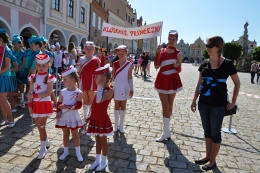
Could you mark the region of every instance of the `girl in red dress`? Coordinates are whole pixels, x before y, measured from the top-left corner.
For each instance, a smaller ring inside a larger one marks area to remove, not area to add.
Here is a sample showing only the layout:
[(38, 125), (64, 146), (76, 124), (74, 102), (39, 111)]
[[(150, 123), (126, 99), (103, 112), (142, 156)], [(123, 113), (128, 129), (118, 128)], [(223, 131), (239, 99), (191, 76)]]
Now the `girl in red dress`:
[(162, 105), (163, 115), (163, 132), (160, 138), (156, 139), (157, 142), (167, 139), (169, 140), (171, 136), (170, 127), (170, 118), (172, 114), (173, 104), (176, 93), (182, 90), (182, 83), (179, 74), (180, 70), (181, 72), (182, 55), (181, 51), (175, 48), (178, 38), (178, 33), (176, 30), (172, 30), (169, 32), (168, 41), (168, 47), (164, 49), (158, 48), (156, 52), (156, 57), (154, 63), (156, 69), (160, 68), (160, 69), (156, 78), (155, 83), (155, 89), (159, 94), (160, 100)]
[(84, 120), (87, 122), (89, 119), (89, 114), (92, 102), (93, 102), (94, 97), (94, 93), (97, 88), (97, 86), (94, 80), (94, 74), (95, 70), (99, 68), (100, 64), (100, 61), (98, 57), (94, 57), (93, 55), (95, 47), (93, 46), (95, 46), (93, 42), (87, 41), (85, 44), (84, 50), (86, 54), (85, 56), (80, 57), (79, 61), (77, 65), (78, 67), (79, 65), (80, 86), (81, 85), (80, 89), (82, 90), (83, 94), (83, 106)]
[(103, 67), (98, 68), (95, 72), (95, 79), (96, 83), (98, 86), (96, 94), (93, 101), (89, 123), (87, 130), (87, 135), (90, 135), (95, 136), (96, 142), (96, 159), (94, 163), (90, 166), (89, 170), (94, 171), (92, 170), (100, 171), (104, 169), (107, 165), (106, 159), (107, 157), (108, 149), (107, 136), (109, 136), (113, 135), (113, 129), (112, 124), (107, 111), (108, 107), (109, 104), (113, 96), (113, 91), (111, 87), (111, 80), (112, 82), (111, 73), (112, 69), (109, 64), (108, 64)]
[(40, 152), (38, 156), (38, 159), (43, 159), (45, 156), (47, 151), (45, 147), (49, 147), (49, 142), (47, 137), (46, 128), (45, 130), (47, 118), (53, 114), (53, 108), (51, 98), (50, 96), (53, 90), (53, 85), (56, 79), (55, 79), (54, 75), (50, 75), (48, 72), (49, 67), (49, 63), (50, 57), (46, 54), (39, 54), (37, 55), (36, 56), (36, 66), (37, 74), (33, 74), (29, 77), (30, 87), (29, 91), (27, 95), (28, 101), (28, 107), (31, 114), (34, 119), (34, 120), (39, 131), (41, 143)]
[(78, 111), (82, 106), (82, 91), (76, 87), (79, 80), (76, 70), (73, 66), (70, 66), (70, 68), (62, 72), (63, 82), (63, 83), (66, 88), (65, 88), (61, 91), (57, 105), (57, 113), (56, 118), (57, 120), (55, 128), (62, 128), (63, 134), (63, 138), (64, 150), (63, 154), (59, 157), (59, 160), (65, 160), (65, 159), (69, 154), (69, 140), (70, 132), (72, 135), (74, 144), (77, 158), (79, 162), (83, 161), (83, 158), (80, 152), (80, 140), (78, 132), (78, 128), (84, 128), (83, 122)]

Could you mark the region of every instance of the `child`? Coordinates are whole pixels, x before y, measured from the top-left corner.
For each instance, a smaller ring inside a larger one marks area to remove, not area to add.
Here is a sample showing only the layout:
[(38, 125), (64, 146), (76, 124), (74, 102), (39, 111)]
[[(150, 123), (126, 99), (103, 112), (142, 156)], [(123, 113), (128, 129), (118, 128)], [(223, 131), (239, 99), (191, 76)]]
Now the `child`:
[(62, 128), (63, 134), (63, 138), (64, 150), (63, 154), (59, 157), (59, 160), (64, 160), (69, 154), (69, 140), (70, 132), (72, 135), (76, 151), (76, 155), (79, 162), (83, 161), (83, 158), (80, 152), (80, 140), (78, 132), (78, 128), (84, 128), (84, 125), (82, 120), (78, 111), (82, 106), (82, 91), (76, 87), (79, 80), (76, 70), (73, 66), (69, 66), (71, 67), (62, 72), (63, 82), (63, 83), (66, 88), (65, 88), (61, 91), (57, 105), (57, 113), (56, 118), (57, 120), (55, 128)]
[[(87, 135), (91, 135), (95, 136), (96, 142), (96, 159), (94, 163), (90, 166), (89, 170), (94, 170), (99, 171), (104, 170), (107, 165), (106, 159), (108, 151), (107, 135), (108, 136), (113, 135), (113, 129), (111, 121), (107, 112), (108, 106), (113, 96), (113, 91), (111, 87), (110, 88), (111, 82), (111, 73), (112, 69), (109, 64), (108, 64), (103, 67), (98, 68), (95, 72), (95, 79), (96, 83), (98, 86), (96, 94), (93, 101), (89, 123), (87, 131)], [(102, 156), (101, 154), (102, 151)]]
[(124, 134), (124, 122), (126, 111), (126, 105), (127, 99), (131, 98), (133, 95), (133, 89), (132, 68), (132, 64), (128, 61), (126, 60), (127, 56), (127, 47), (124, 45), (120, 45), (122, 46), (117, 47), (117, 54), (119, 58), (120, 59), (113, 64), (113, 68), (114, 88), (114, 94), (115, 108), (114, 112), (115, 122), (115, 127), (114, 131), (116, 132), (118, 131), (118, 127), (119, 115), (120, 117), (120, 132)]
[(143, 53), (141, 56), (140, 54), (137, 64), (137, 69), (136, 74), (138, 74), (139, 70), (141, 71), (141, 75), (142, 75), (142, 71), (141, 66), (143, 59), (142, 60)]
[(93, 55), (95, 47), (93, 42), (87, 41), (84, 46), (84, 50), (86, 54), (85, 56), (80, 57), (79, 61), (77, 65), (79, 66), (79, 71), (80, 79), (81, 89), (83, 93), (83, 108), (84, 118), (85, 122), (88, 122), (89, 118), (89, 114), (92, 102), (93, 102), (94, 96), (94, 92), (97, 88), (97, 86), (95, 82), (94, 81), (94, 74), (95, 70), (99, 68), (100, 64), (100, 61), (98, 57), (94, 57)]
[(7, 45), (9, 41), (9, 37), (5, 28), (0, 28), (0, 46), (3, 46), (5, 50), (2, 63), (0, 67), (0, 105), (2, 113), (2, 121), (0, 122), (0, 126), (8, 124), (10, 128), (11, 127), (14, 127), (15, 125), (14, 119), (12, 115), (10, 104), (8, 102), (7, 97), (7, 93), (9, 92), (13, 92), (15, 89), (12, 83), (11, 78), (11, 71), (10, 69), (11, 59), (13, 55), (11, 50), (9, 49)]
[(52, 75), (48, 74), (49, 64), (50, 57), (46, 54), (40, 54), (36, 55), (36, 66), (37, 74), (33, 74), (29, 77), (30, 87), (29, 93), (27, 94), (28, 102), (28, 107), (31, 114), (34, 119), (34, 120), (39, 131), (41, 143), (40, 152), (38, 156), (38, 159), (42, 159), (45, 157), (46, 153), (47, 152), (46, 147), (48, 148), (50, 144), (49, 143), (47, 136), (46, 129), (46, 124), (47, 118), (53, 114), (53, 109), (50, 95), (51, 95), (53, 88), (53, 83), (54, 83), (56, 79), (55, 79), (54, 75)]
[[(60, 42), (56, 42), (55, 47), (56, 45), (56, 51), (52, 54), (54, 54), (54, 62), (53, 64), (55, 68), (55, 72), (58, 80), (59, 73), (60, 75), (62, 71), (62, 63), (63, 53), (60, 48), (61, 47), (59, 43)], [(58, 82), (57, 80), (57, 82), (58, 85), (56, 89), (57, 91), (61, 91), (62, 86), (62, 82), (60, 78)]]

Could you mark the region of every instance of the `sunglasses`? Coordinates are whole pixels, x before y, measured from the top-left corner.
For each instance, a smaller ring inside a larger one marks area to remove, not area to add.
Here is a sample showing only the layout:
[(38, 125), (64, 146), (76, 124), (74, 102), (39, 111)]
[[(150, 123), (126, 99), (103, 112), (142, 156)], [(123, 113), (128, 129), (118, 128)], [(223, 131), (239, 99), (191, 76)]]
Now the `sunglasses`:
[(212, 44), (211, 44), (206, 44), (207, 49), (208, 48), (212, 48), (216, 46)]

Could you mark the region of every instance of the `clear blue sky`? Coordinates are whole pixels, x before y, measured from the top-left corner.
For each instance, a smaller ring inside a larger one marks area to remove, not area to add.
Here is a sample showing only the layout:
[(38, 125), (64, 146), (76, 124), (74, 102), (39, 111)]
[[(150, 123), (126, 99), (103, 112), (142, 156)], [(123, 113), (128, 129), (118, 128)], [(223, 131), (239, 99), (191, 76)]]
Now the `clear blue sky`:
[(245, 22), (248, 21), (249, 24), (248, 29), (249, 40), (253, 41), (255, 39), (257, 42), (257, 46), (260, 46), (260, 0), (188, 0), (128, 0), (132, 7), (137, 10), (137, 17), (142, 16), (144, 20), (148, 24), (154, 23), (159, 21), (163, 21), (162, 42), (167, 42), (167, 38), (169, 30), (174, 29), (178, 30), (179, 34), (179, 41), (182, 37), (185, 43), (192, 43), (200, 36), (204, 41), (209, 37), (219, 35), (224, 38), (225, 42), (229, 42), (233, 39), (237, 41), (242, 34), (243, 36)]

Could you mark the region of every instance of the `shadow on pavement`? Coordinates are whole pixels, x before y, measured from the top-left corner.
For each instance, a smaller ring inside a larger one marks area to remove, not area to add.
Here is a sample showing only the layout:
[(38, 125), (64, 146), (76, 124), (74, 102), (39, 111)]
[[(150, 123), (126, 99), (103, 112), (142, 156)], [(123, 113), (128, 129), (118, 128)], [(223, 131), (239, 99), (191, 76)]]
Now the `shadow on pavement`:
[[(29, 156), (33, 155), (32, 151), (27, 151), (30, 146), (32, 145), (35, 147), (39, 145), (41, 143), (34, 143), (36, 142), (34, 141), (39, 141), (38, 138), (35, 140), (35, 137), (27, 134), (31, 133), (32, 125), (31, 117), (28, 112), (23, 111), (23, 112), (22, 116), (20, 110), (19, 112), (19, 116), (18, 113), (13, 113), (13, 116), (16, 122), (15, 126), (13, 128), (9, 128), (8, 125), (2, 126), (1, 129), (0, 147), (0, 151), (1, 151), (0, 157), (4, 155), (9, 152), (15, 154), (20, 152), (26, 154), (24, 155)], [(18, 140), (20, 140), (26, 136), (27, 135), (28, 135), (29, 136), (24, 139), (26, 144), (21, 145), (19, 146), (13, 147)]]
[(166, 167), (168, 168), (170, 172), (185, 172), (188, 170), (190, 170), (196, 172), (203, 172), (200, 168), (200, 166), (196, 164), (189, 161), (182, 153), (178, 146), (171, 140), (163, 142), (166, 146), (169, 154), (169, 156), (165, 158), (164, 162)]
[(35, 172), (40, 166), (42, 160), (39, 160), (36, 158), (32, 160), (24, 169), (21, 173)]
[(137, 159), (136, 152), (134, 149), (132, 144), (128, 144), (124, 133), (116, 132), (113, 137), (114, 141), (109, 142), (108, 161), (108, 167), (107, 171), (109, 172), (128, 173), (137, 173), (137, 165), (136, 167)]

